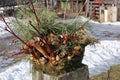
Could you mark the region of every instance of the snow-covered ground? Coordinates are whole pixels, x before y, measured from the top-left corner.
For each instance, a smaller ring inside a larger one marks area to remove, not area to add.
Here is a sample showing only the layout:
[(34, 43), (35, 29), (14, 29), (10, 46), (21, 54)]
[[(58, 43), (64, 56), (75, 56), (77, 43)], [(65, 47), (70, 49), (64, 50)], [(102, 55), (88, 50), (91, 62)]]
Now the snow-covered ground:
[[(0, 30), (0, 39), (3, 38), (10, 36), (12, 35), (6, 31), (5, 31), (1, 29)], [(8, 23), (15, 18), (11, 17), (7, 17), (9, 18), (5, 18), (5, 21)], [(0, 27), (4, 27), (3, 28), (6, 26), (4, 22), (1, 20), (0, 21)]]
[[(83, 63), (88, 65), (89, 69), (90, 76), (92, 76), (100, 73), (109, 70), (110, 66), (117, 64), (120, 64), (120, 45), (119, 47), (120, 43), (120, 22), (112, 23), (100, 23), (92, 21), (90, 21), (93, 27), (92, 26), (91, 31), (93, 35), (93, 37), (94, 37), (100, 40), (100, 44), (95, 44), (94, 46), (90, 46), (90, 45), (86, 47), (85, 54), (83, 61)], [(27, 61), (22, 61), (10, 67), (3, 72), (0, 73), (0, 80), (31, 80), (32, 76), (31, 77), (30, 67), (30, 63)], [(4, 35), (4, 31), (0, 31), (0, 36), (3, 35)], [(0, 20), (0, 26), (5, 24), (3, 24)], [(2, 61), (1, 58), (0, 61)]]
[(101, 72), (105, 72), (110, 69), (111, 66), (116, 64), (120, 64), (120, 30), (119, 32), (120, 28), (120, 22), (110, 23), (111, 22), (104, 23), (100, 23), (92, 21), (90, 21), (93, 27), (92, 26), (91, 30), (93, 37), (94, 37), (100, 41), (100, 44), (95, 44), (95, 46), (87, 46), (85, 51), (85, 55), (83, 61), (83, 63), (87, 64), (89, 68), (89, 70), (90, 76), (97, 75), (95, 74), (100, 74)]
[(95, 46), (87, 46), (85, 51), (85, 55), (83, 61), (83, 63), (87, 64), (89, 68), (89, 70), (90, 76), (97, 75), (95, 74), (100, 74), (101, 72), (105, 72), (110, 69), (111, 66), (116, 64), (120, 64), (120, 41), (115, 40), (113, 41), (104, 40), (99, 42), (101, 42), (101, 44), (95, 44)]
[(27, 61), (21, 61), (21, 62), (16, 64), (11, 67), (10, 67), (6, 70), (4, 72), (0, 73), (0, 80), (32, 80), (32, 75), (30, 70), (31, 66), (29, 62)]

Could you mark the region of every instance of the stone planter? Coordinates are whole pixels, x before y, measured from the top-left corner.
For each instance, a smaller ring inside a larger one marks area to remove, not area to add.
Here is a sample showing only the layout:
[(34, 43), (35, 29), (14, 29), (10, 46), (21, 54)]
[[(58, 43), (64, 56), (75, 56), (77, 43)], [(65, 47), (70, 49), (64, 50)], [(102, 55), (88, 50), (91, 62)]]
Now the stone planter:
[(76, 70), (63, 74), (57, 76), (46, 74), (39, 70), (40, 71), (36, 70), (35, 70), (34, 65), (33, 67), (32, 80), (89, 80), (89, 76), (88, 67), (87, 65), (82, 64), (82, 67), (76, 69)]

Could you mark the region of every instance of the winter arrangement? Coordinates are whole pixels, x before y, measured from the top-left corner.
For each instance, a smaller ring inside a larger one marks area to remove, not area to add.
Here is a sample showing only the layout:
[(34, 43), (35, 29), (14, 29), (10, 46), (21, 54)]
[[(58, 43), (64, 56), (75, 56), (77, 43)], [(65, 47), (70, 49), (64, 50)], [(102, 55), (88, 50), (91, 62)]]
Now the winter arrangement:
[(91, 37), (90, 36), (88, 32), (87, 32), (85, 28), (87, 23), (89, 22), (89, 20), (85, 22), (80, 21), (64, 22), (58, 20), (55, 13), (52, 11), (48, 9), (44, 8), (40, 8), (36, 7), (37, 6), (32, 3), (32, 0), (29, 1), (30, 5), (28, 6), (21, 7), (20, 10), (19, 8), (16, 15), (14, 15), (15, 19), (12, 22), (12, 23), (14, 27), (13, 29), (8, 25), (10, 24), (6, 22), (3, 15), (1, 15), (2, 20), (3, 20), (6, 25), (6, 27), (2, 28), (1, 26), (0, 28), (5, 30), (12, 34), (13, 35), (22, 42), (22, 46), (21, 46), (19, 51), (14, 54), (14, 55), (23, 54), (28, 54), (32, 63), (36, 66), (35, 68), (44, 72), (45, 73), (54, 75), (58, 75), (72, 71), (82, 66), (81, 64), (84, 55), (85, 47), (90, 44), (93, 44), (98, 42), (99, 41)]

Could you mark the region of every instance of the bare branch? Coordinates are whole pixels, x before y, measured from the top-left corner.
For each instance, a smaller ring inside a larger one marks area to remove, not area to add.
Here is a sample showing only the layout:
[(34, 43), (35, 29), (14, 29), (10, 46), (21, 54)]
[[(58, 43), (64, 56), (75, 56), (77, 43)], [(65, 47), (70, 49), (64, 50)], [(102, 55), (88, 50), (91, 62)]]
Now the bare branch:
[(6, 25), (7, 26), (3, 29), (4, 28), (0, 28), (10, 33), (18, 39), (24, 44), (28, 46), (29, 47), (31, 46), (27, 45), (28, 44), (14, 33), (14, 32), (9, 26), (2, 15), (1, 14), (1, 19), (2, 17), (3, 21)]
[(34, 7), (33, 2), (32, 0), (29, 0), (31, 5), (32, 5), (32, 10), (36, 18), (36, 20), (39, 26), (40, 23), (40, 20), (37, 15), (36, 11)]
[(21, 50), (17, 52), (13, 52), (12, 56), (14, 56), (26, 53), (27, 52), (29, 51), (26, 50)]

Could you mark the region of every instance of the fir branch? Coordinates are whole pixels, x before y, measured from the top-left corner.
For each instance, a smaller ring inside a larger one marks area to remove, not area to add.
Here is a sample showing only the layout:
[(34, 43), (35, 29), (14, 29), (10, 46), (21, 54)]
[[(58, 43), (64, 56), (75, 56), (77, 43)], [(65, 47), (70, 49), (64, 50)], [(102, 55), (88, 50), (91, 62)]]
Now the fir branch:
[(91, 16), (89, 19), (77, 28), (73, 30), (70, 34), (70, 36), (73, 36), (75, 32), (79, 31), (80, 30), (85, 28), (83, 28), (92, 18), (93, 20), (94, 16)]
[[(40, 38), (43, 36), (40, 32), (32, 23), (32, 21), (29, 21), (29, 23), (34, 30), (38, 33)], [(44, 40), (45, 41), (46, 40), (41, 39), (41, 41), (45, 44)]]

